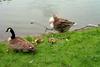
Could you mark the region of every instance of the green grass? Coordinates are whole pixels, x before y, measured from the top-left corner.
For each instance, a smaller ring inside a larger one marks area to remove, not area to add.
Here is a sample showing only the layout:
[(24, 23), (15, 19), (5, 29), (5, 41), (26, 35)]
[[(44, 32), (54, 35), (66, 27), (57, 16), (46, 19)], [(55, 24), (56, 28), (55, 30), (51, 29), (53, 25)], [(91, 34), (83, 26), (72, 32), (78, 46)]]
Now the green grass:
[[(37, 50), (35, 54), (29, 53), (20, 53), (22, 52), (17, 53), (12, 51), (7, 52), (7, 50), (6, 52), (7, 48), (6, 43), (2, 42), (0, 44), (0, 67), (100, 67), (100, 28), (94, 28), (90, 29), (82, 31), (76, 31), (63, 33), (59, 33), (43, 35), (44, 42), (37, 45)], [(48, 42), (48, 38), (52, 38), (51, 37), (57, 38), (58, 39), (56, 43), (53, 44), (49, 43)], [(33, 36), (28, 36), (25, 38), (31, 42), (34, 38), (31, 37)], [(69, 41), (68, 41), (65, 39), (69, 39)]]

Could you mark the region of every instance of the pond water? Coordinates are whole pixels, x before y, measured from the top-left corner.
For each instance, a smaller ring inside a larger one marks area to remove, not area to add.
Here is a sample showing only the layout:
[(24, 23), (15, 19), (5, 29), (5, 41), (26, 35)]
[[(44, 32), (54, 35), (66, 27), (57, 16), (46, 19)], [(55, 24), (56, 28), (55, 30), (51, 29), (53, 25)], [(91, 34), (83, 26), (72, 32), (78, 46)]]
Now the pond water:
[(43, 26), (42, 26), (35, 24), (30, 24), (30, 22), (37, 22), (41, 24), (49, 27), (48, 21), (49, 17), (53, 14), (57, 14), (57, 15), (70, 20), (78, 23), (77, 24), (76, 26), (73, 26), (73, 28), (77, 28), (85, 26), (88, 24), (99, 24), (100, 22), (100, 0), (0, 0), (0, 28), (1, 26), (0, 31), (0, 40), (4, 40), (5, 39), (9, 36), (10, 36), (10, 34), (5, 32), (7, 27), (11, 27), (15, 30), (17, 35), (20, 36), (31, 35), (29, 34), (33, 35), (41, 33), (44, 33), (45, 28), (44, 30)]

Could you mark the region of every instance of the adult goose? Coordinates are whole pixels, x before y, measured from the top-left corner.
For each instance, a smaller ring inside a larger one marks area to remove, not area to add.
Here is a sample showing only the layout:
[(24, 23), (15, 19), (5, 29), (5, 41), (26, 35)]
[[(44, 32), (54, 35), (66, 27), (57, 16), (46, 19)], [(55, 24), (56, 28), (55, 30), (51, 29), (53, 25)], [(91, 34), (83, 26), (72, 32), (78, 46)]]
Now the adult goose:
[(74, 23), (75, 25), (75, 23), (65, 19), (60, 18), (55, 15), (54, 15), (49, 19), (49, 23), (52, 28), (59, 32), (64, 32), (69, 30), (73, 25)]
[(16, 37), (15, 34), (14, 30), (10, 27), (8, 28), (7, 28), (6, 32), (11, 31), (9, 32), (13, 35), (12, 36), (8, 38), (9, 46), (10, 48), (17, 51), (29, 52), (33, 52), (37, 49), (34, 47), (34, 45), (20, 37)]

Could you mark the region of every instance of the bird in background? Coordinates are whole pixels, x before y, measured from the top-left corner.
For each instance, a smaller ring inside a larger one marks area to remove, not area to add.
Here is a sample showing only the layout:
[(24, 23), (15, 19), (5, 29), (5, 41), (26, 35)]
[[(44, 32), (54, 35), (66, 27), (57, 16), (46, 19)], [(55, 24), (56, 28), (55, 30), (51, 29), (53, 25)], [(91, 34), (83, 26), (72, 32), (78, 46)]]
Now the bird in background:
[(64, 32), (68, 31), (73, 25), (76, 25), (75, 22), (70, 21), (59, 17), (55, 15), (54, 14), (51, 18), (50, 16), (49, 22), (50, 26), (55, 30), (61, 33)]

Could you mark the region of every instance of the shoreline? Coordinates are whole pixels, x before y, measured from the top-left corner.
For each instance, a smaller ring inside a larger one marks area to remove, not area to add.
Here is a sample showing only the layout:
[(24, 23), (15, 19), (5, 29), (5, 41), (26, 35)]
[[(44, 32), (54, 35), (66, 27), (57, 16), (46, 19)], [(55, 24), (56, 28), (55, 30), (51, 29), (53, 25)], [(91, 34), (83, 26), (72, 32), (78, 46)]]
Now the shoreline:
[[(100, 27), (100, 24), (94, 25), (90, 24), (92, 25), (83, 26), (85, 27), (78, 28), (71, 30), (68, 31), (84, 31), (84, 30), (92, 28), (96, 28)], [(39, 33), (31, 34), (33, 33), (29, 34), (28, 33), (24, 35), (20, 34), (21, 37), (30, 36), (36, 36), (44, 34), (46, 34), (46, 35), (50, 33), (57, 33), (55, 32), (51, 30), (52, 31), (48, 31), (43, 33), (44, 32)], [(0, 43), (1, 41), (5, 41), (6, 40), (6, 36), (4, 37), (5, 36), (1, 36), (2, 39), (0, 39)]]

